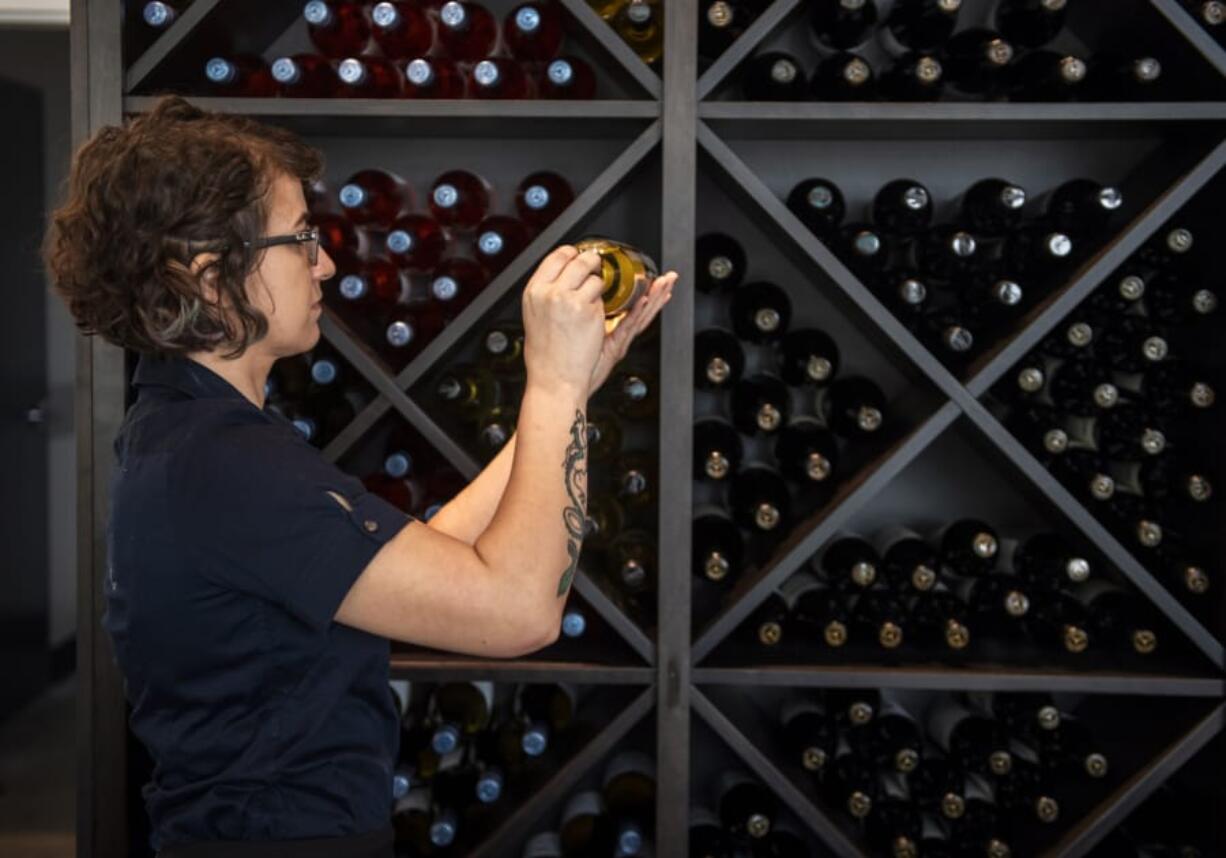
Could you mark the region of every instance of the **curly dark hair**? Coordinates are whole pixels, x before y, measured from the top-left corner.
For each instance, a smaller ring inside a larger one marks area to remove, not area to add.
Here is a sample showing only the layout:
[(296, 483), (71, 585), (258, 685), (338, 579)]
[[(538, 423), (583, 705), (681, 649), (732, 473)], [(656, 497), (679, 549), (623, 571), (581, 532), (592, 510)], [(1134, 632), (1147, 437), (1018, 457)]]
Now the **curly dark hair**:
[[(178, 354), (226, 347), (229, 357), (238, 356), (267, 333), (267, 319), (249, 302), (244, 283), (258, 265), (261, 252), (244, 243), (260, 237), (267, 221), (268, 193), (277, 174), (300, 180), (306, 188), (323, 174), (323, 156), (290, 131), (244, 117), (203, 111), (177, 95), (161, 98), (150, 111), (118, 126), (103, 127), (78, 149), (73, 158), (65, 202), (52, 213), (42, 251), (54, 291), (65, 301), (80, 330), (141, 353)], [(223, 247), (214, 267), (221, 306), (206, 299), (200, 283), (207, 269), (193, 276), (189, 266), (195, 252)]]

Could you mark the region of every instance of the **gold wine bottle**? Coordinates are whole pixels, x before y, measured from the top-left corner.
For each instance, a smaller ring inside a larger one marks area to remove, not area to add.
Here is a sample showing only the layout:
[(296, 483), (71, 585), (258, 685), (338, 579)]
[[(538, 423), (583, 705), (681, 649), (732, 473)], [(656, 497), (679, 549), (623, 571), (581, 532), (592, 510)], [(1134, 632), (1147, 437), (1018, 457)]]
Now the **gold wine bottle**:
[(581, 252), (588, 249), (595, 249), (600, 253), (602, 262), (600, 275), (604, 283), (604, 290), (602, 294), (606, 317), (611, 319), (628, 313), (638, 299), (646, 293), (652, 282), (659, 275), (656, 263), (644, 252), (629, 245), (599, 236), (588, 236), (577, 241), (574, 246)]
[(612, 24), (618, 33), (644, 62), (650, 65), (655, 63), (661, 58), (663, 50), (663, 7), (660, 0), (631, 0), (620, 10)]

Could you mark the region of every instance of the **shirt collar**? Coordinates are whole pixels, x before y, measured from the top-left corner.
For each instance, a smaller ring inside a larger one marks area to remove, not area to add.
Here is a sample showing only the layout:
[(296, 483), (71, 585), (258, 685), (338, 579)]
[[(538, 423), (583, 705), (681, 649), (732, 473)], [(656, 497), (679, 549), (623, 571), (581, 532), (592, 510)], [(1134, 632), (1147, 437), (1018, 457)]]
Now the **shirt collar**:
[(138, 387), (150, 385), (168, 387), (178, 390), (195, 399), (228, 399), (248, 401), (234, 386), (206, 366), (189, 358), (177, 355), (165, 356), (142, 354), (139, 358), (133, 377), (133, 385)]

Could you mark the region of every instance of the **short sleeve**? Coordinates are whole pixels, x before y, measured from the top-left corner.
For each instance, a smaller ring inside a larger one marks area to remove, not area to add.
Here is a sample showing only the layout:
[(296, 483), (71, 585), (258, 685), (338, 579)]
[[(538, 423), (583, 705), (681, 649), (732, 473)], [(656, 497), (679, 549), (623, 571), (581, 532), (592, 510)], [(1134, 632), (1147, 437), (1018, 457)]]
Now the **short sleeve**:
[(168, 471), (171, 520), (179, 538), (205, 577), (221, 586), (249, 593), (276, 603), (314, 629), (326, 630), (351, 586), (381, 548), (413, 518), (375, 494), (366, 491), (361, 481), (341, 471), (289, 428), (254, 418), (251, 422), (195, 429), (193, 437), (176, 451)]

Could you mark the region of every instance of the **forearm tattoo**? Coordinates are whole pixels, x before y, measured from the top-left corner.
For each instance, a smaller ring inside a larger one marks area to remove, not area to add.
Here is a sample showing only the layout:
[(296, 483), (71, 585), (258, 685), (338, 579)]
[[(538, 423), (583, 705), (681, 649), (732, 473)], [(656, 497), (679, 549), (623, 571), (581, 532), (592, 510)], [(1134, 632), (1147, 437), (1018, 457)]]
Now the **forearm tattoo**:
[(585, 516), (587, 503), (586, 482), (586, 470), (583, 464), (586, 458), (587, 431), (585, 413), (577, 409), (574, 422), (570, 428), (571, 438), (563, 463), (566, 488), (571, 504), (564, 509), (563, 518), (568, 534), (567, 549), (570, 560), (560, 579), (557, 592), (558, 597), (565, 595), (570, 587), (577, 568), (585, 526)]

